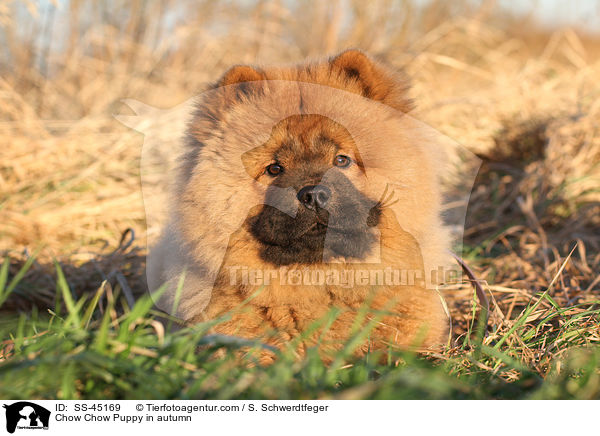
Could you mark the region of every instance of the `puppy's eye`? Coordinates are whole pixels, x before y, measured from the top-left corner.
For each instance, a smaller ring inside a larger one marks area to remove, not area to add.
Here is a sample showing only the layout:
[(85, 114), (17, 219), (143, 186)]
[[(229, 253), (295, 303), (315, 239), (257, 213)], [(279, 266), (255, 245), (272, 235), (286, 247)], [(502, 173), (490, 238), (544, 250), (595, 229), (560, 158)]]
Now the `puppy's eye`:
[(276, 176), (282, 173), (283, 171), (283, 167), (280, 165), (276, 163), (275, 163), (266, 167), (266, 171), (269, 175), (274, 176)]
[(350, 157), (343, 155), (337, 155), (334, 160), (334, 165), (338, 167), (343, 167), (341, 168), (348, 167), (351, 163), (352, 161)]

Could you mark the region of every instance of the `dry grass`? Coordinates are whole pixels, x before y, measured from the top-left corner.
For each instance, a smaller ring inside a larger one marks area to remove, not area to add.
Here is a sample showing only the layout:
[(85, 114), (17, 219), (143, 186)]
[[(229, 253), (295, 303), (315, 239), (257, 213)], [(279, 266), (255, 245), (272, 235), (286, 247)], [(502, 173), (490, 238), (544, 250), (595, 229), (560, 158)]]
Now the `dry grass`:
[[(58, 258), (76, 295), (94, 292), (103, 278), (130, 294), (143, 290), (144, 240), (156, 237), (156, 224), (146, 225), (140, 185), (140, 159), (143, 136), (114, 120), (112, 113), (131, 113), (119, 100), (130, 97), (161, 108), (170, 108), (190, 98), (233, 63), (288, 63), (333, 52), (351, 46), (362, 48), (408, 71), (413, 80), (417, 117), (478, 155), (483, 161), (469, 204), (463, 254), (484, 283), (491, 300), (489, 334), (482, 343), (488, 346), (504, 343), (512, 356), (544, 376), (554, 360), (573, 346), (600, 343), (598, 304), (600, 294), (600, 40), (568, 29), (546, 32), (499, 11), (488, 1), (477, 7), (459, 2), (450, 7), (438, 0), (420, 9), (409, 2), (317, 2), (289, 7), (278, 1), (191, 4), (164, 0), (142, 8), (142, 1), (98, 3), (72, 0), (65, 14), (14, 3), (0, 6), (0, 34), (7, 43), (0, 56), (0, 144), (0, 249), (12, 257), (10, 272), (14, 274), (33, 250), (42, 250), (19, 291), (9, 298), (2, 309), (29, 311), (32, 305), (49, 305), (55, 298), (54, 258)], [(445, 289), (454, 320), (454, 341), (443, 359), (461, 355), (473, 326), (472, 290), (467, 283)], [(179, 142), (179, 129), (166, 127), (148, 133), (163, 147)], [(123, 230), (134, 228), (137, 238), (131, 246), (114, 252)], [(164, 180), (158, 178), (151, 186), (158, 199), (164, 192)], [(44, 37), (28, 38), (19, 29), (28, 26)], [(562, 339), (562, 335), (576, 321), (579, 333)], [(447, 190), (466, 189), (457, 176)], [(501, 376), (508, 380), (519, 375), (507, 370)]]

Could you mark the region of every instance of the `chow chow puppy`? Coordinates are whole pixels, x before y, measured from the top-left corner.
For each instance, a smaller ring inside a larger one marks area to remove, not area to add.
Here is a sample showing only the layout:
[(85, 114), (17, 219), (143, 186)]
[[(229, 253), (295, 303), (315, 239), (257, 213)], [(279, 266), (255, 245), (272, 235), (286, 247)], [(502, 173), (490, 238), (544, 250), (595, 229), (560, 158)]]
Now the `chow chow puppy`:
[(190, 324), (219, 319), (214, 332), (259, 340), (279, 348), (291, 343), (300, 355), (310, 346), (318, 346), (324, 355), (343, 346), (351, 336), (358, 337), (357, 353), (400, 347), (435, 347), (446, 341), (448, 319), (435, 286), (439, 280), (435, 273), (447, 265), (448, 236), (440, 218), (439, 151), (420, 125), (407, 114), (412, 109), (406, 77), (357, 50), (348, 50), (328, 59), (293, 66), (273, 67), (233, 66), (200, 98), (191, 120), (171, 202), (169, 223), (147, 262), (151, 289), (168, 282), (168, 290), (159, 303), (160, 308), (173, 312)]

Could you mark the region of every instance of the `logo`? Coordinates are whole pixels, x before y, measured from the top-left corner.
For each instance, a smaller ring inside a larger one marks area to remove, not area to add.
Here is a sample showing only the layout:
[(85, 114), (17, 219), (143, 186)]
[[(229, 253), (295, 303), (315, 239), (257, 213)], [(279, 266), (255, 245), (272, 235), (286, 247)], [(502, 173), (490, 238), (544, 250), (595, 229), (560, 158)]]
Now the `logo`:
[(6, 410), (6, 428), (9, 433), (14, 433), (16, 429), (48, 429), (51, 412), (43, 407), (31, 402), (21, 401), (23, 402), (17, 402), (11, 405), (2, 405)]

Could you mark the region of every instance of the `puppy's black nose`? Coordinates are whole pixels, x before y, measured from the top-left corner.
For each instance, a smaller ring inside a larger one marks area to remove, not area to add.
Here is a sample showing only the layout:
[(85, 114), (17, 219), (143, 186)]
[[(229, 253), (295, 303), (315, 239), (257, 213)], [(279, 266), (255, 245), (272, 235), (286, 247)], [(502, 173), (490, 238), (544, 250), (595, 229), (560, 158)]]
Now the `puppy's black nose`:
[(331, 191), (327, 187), (320, 185), (312, 185), (303, 187), (298, 193), (297, 198), (302, 204), (309, 209), (314, 210), (318, 207), (319, 208), (324, 208), (329, 200), (331, 196)]

